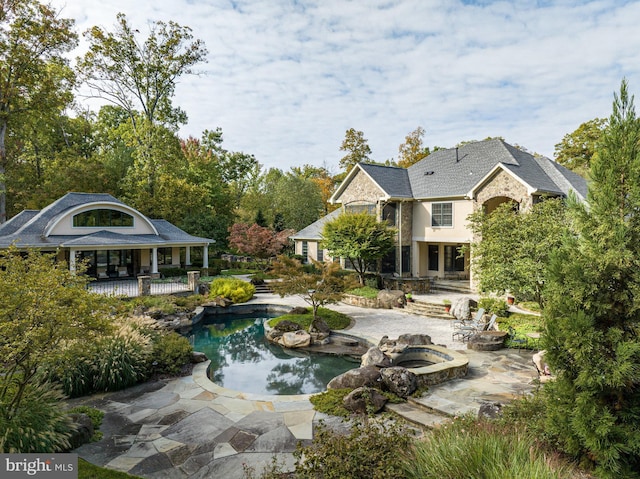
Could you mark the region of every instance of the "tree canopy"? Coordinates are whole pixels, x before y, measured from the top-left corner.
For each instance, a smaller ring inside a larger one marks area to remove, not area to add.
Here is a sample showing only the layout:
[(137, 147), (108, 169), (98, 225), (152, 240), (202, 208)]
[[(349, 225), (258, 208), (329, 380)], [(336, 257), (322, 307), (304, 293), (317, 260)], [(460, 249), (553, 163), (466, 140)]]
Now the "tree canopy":
[(399, 146), (398, 162), (397, 163), (399, 167), (406, 168), (418, 162), (426, 157), (430, 154), (430, 148), (423, 146), (423, 138), (425, 134), (425, 131), (422, 127), (418, 126), (415, 130), (405, 137), (405, 142)]
[(511, 202), (504, 203), (488, 214), (480, 210), (468, 216), (470, 228), (474, 235), (475, 240), (471, 247), (473, 268), (481, 291), (501, 293), (508, 291), (520, 300), (533, 300), (543, 306), (544, 300), (543, 295), (550, 255), (560, 245), (565, 228), (564, 214), (565, 208), (563, 199), (548, 199), (532, 206), (527, 212), (517, 212)]
[(580, 125), (574, 132), (566, 134), (563, 138), (560, 143), (556, 144), (554, 153), (556, 161), (566, 167), (580, 174), (587, 176), (590, 170), (591, 162), (597, 151), (598, 144), (608, 123), (607, 119), (596, 118)]
[(359, 278), (360, 284), (364, 284), (364, 279), (367, 269), (371, 267), (377, 267), (377, 263), (390, 251), (394, 248), (396, 232), (395, 228), (390, 228), (386, 222), (378, 222), (374, 216), (366, 212), (360, 213), (343, 213), (333, 220), (326, 223), (322, 233), (322, 245), (333, 257), (340, 257), (350, 261)]
[(358, 163), (369, 161), (372, 152), (365, 137), (363, 132), (351, 128), (345, 131), (345, 137), (340, 147), (340, 151), (348, 152), (344, 157), (340, 159), (339, 166), (348, 172)]

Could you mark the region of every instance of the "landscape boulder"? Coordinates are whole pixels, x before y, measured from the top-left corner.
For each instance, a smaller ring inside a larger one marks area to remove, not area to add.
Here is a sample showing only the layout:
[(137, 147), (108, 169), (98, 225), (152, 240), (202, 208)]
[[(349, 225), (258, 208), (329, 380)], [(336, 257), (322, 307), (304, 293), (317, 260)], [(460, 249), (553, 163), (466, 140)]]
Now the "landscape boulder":
[(387, 401), (387, 398), (376, 389), (365, 387), (360, 387), (352, 391), (344, 397), (343, 402), (344, 407), (351, 412), (363, 414), (373, 413), (377, 413), (383, 408)]
[(331, 330), (325, 321), (321, 318), (315, 318), (312, 322), (309, 328), (309, 331), (313, 339), (314, 343), (319, 343), (326, 339), (330, 336)]
[(299, 348), (304, 347), (308, 347), (311, 343), (311, 336), (308, 332), (301, 330), (293, 332), (287, 332), (283, 333), (280, 339), (280, 343), (283, 347), (291, 349)]
[(452, 305), (450, 313), (454, 316), (459, 320), (465, 320), (471, 317), (471, 307), (477, 307), (477, 302), (471, 298), (467, 297), (463, 297), (456, 300)]
[(361, 367), (370, 366), (374, 366), (380, 368), (385, 368), (391, 366), (391, 359), (386, 355), (383, 352), (379, 347), (371, 347), (366, 353), (362, 355), (361, 360)]
[(396, 341), (397, 344), (403, 344), (411, 346), (418, 345), (429, 345), (433, 344), (429, 335), (423, 334), (401, 334)]
[(193, 351), (192, 354), (191, 358), (191, 362), (195, 364), (207, 361), (207, 357), (205, 353), (196, 351)]
[(78, 448), (82, 445), (90, 442), (94, 432), (93, 424), (91, 419), (87, 414), (79, 413), (74, 413), (69, 415), (73, 424), (73, 425), (69, 440), (72, 449)]
[(495, 402), (484, 402), (480, 407), (478, 411), (478, 419), (485, 418), (494, 419), (500, 416), (502, 412), (503, 405), (499, 403)]
[(365, 386), (370, 387), (380, 387), (380, 370), (374, 366), (367, 366), (350, 370), (340, 375), (333, 378), (327, 385), (327, 389), (342, 389), (346, 388), (350, 389), (354, 389)]
[(406, 398), (416, 391), (417, 387), (417, 379), (415, 374), (403, 367), (396, 366), (394, 367), (385, 368), (381, 370), (381, 379), (385, 388), (398, 396), (402, 398)]
[(403, 307), (406, 303), (405, 292), (398, 290), (380, 290), (377, 296), (378, 307), (384, 309), (391, 309), (395, 307)]

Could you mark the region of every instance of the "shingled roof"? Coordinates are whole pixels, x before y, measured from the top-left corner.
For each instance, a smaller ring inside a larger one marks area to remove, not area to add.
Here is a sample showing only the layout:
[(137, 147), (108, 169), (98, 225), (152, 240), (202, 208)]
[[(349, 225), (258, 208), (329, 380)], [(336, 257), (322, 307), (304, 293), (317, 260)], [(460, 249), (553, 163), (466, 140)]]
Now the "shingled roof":
[(192, 236), (165, 220), (151, 220), (138, 213), (152, 224), (158, 234), (129, 234), (104, 230), (93, 232), (83, 235), (47, 235), (47, 229), (72, 209), (83, 205), (94, 204), (112, 204), (130, 208), (126, 204), (109, 194), (91, 193), (68, 193), (42, 210), (25, 210), (12, 218), (0, 226), (0, 247), (6, 248), (13, 244), (25, 248), (31, 247), (36, 248), (55, 249), (56, 247), (83, 246), (109, 247), (141, 245), (158, 246), (176, 244), (203, 244), (214, 243), (214, 240)]
[(430, 199), (456, 197), (465, 197), (497, 167), (504, 169), (525, 183), (531, 191), (538, 194), (567, 195), (571, 189), (582, 199), (586, 199), (587, 189), (586, 180), (562, 166), (545, 157), (536, 157), (509, 144), (500, 139), (494, 139), (465, 144), (458, 148), (438, 150), (407, 169), (361, 163), (356, 166), (366, 173), (386, 194), (390, 198)]

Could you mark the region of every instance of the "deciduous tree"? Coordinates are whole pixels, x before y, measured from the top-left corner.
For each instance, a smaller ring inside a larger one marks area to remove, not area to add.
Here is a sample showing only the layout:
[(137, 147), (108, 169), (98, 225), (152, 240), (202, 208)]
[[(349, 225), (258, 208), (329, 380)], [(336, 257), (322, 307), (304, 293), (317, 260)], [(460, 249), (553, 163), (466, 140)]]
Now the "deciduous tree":
[(60, 18), (57, 11), (48, 6), (32, 0), (13, 0), (0, 2), (0, 224), (6, 221), (6, 174), (10, 167), (6, 140), (10, 131), (14, 131), (14, 137), (20, 138), (19, 130), (11, 127), (30, 122), (25, 119), (36, 111), (41, 122), (51, 111), (60, 112), (72, 101), (71, 90), (74, 83), (74, 76), (64, 55), (77, 45), (77, 36), (72, 30), (74, 20)]
[(405, 142), (399, 146), (398, 160), (397, 165), (403, 168), (407, 168), (428, 156), (430, 152), (429, 148), (423, 145), (423, 138), (425, 134), (425, 131), (422, 127), (418, 126), (415, 130), (405, 137)]
[(340, 301), (347, 290), (354, 287), (354, 282), (351, 278), (340, 273), (340, 264), (331, 262), (319, 262), (312, 259), (313, 271), (307, 268), (298, 260), (284, 256), (279, 256), (272, 269), (274, 273), (279, 277), (280, 281), (271, 283), (273, 290), (282, 297), (293, 295), (299, 296), (312, 307), (314, 320), (316, 319), (318, 308), (330, 304), (334, 304)]
[(374, 216), (366, 212), (360, 213), (343, 213), (333, 220), (326, 223), (322, 233), (322, 245), (334, 257), (340, 257), (350, 261), (359, 277), (360, 284), (364, 285), (365, 273), (370, 266), (377, 267), (377, 263), (390, 251), (394, 248), (396, 232), (395, 228), (390, 228), (386, 222), (378, 222)]
[(292, 230), (285, 230), (278, 232), (266, 227), (262, 227), (256, 224), (236, 223), (231, 228), (229, 238), (229, 243), (230, 247), (243, 254), (251, 256), (255, 261), (262, 264), (262, 268), (266, 270), (270, 260), (282, 251), (289, 241), (289, 237), (295, 232)]
[(559, 247), (565, 228), (565, 208), (563, 199), (548, 199), (532, 206), (527, 212), (517, 212), (512, 203), (504, 203), (490, 213), (485, 213), (481, 210), (468, 216), (470, 227), (476, 239), (471, 248), (473, 269), (481, 291), (501, 293), (509, 291), (521, 300), (533, 300), (543, 306), (544, 300), (543, 294), (551, 254)]
[(345, 137), (340, 147), (340, 151), (344, 151), (348, 153), (340, 160), (339, 165), (348, 172), (358, 163), (369, 161), (369, 157), (372, 152), (362, 131), (358, 131), (353, 128), (351, 128), (345, 131)]
[(587, 175), (589, 172), (591, 162), (597, 150), (597, 145), (602, 136), (607, 124), (607, 119), (596, 118), (581, 124), (574, 132), (565, 135), (559, 144), (555, 144), (555, 158), (557, 162), (570, 169), (580, 174)]

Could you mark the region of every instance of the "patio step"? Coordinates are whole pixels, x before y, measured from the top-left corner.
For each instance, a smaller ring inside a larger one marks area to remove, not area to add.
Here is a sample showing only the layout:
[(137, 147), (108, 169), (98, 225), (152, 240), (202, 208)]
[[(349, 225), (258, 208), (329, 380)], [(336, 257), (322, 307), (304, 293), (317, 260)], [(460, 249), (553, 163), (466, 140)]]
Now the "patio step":
[(408, 313), (434, 318), (454, 320), (453, 316), (445, 312), (445, 306), (441, 303), (433, 303), (416, 300), (415, 301), (406, 303), (404, 310)]
[(444, 292), (448, 292), (462, 294), (473, 294), (473, 291), (470, 286), (469, 281), (445, 280), (436, 280), (434, 286), (434, 292), (440, 293)]
[(428, 408), (421, 404), (409, 398), (406, 403), (390, 404), (385, 404), (385, 410), (393, 413), (401, 417), (407, 421), (418, 426), (428, 429), (434, 429), (451, 420), (450, 416)]

